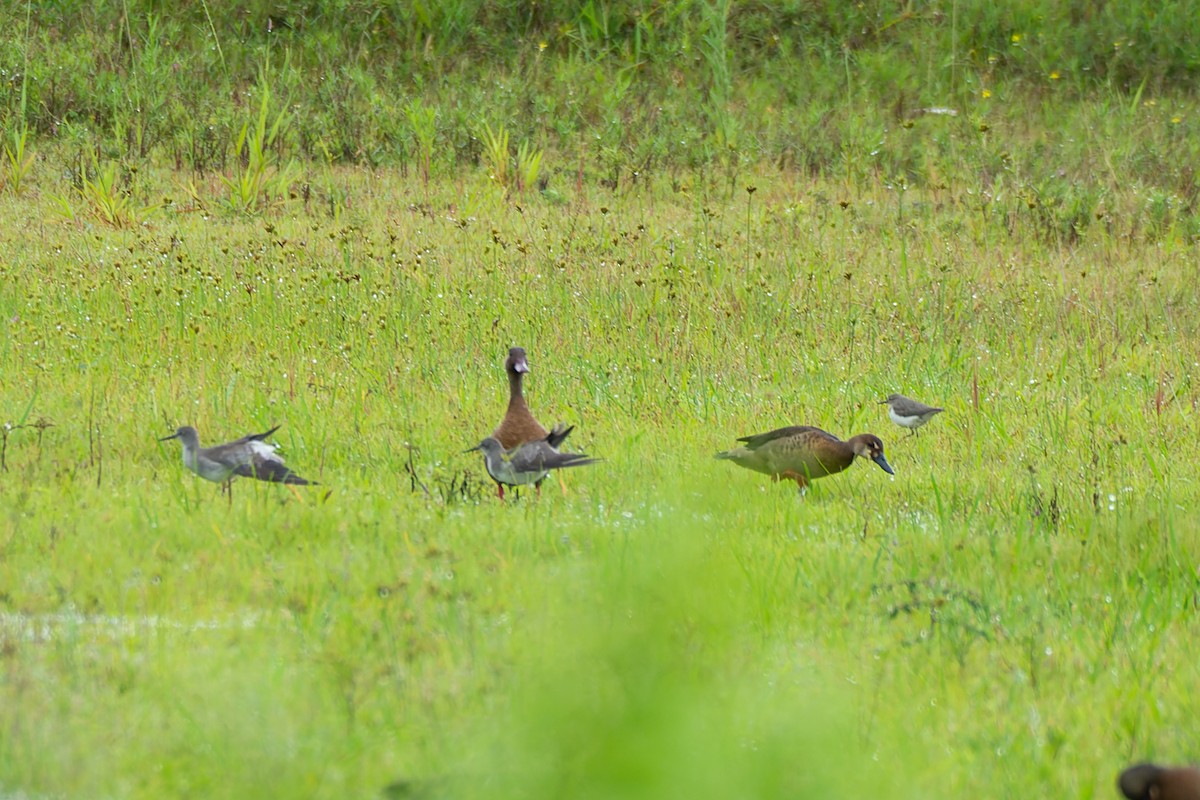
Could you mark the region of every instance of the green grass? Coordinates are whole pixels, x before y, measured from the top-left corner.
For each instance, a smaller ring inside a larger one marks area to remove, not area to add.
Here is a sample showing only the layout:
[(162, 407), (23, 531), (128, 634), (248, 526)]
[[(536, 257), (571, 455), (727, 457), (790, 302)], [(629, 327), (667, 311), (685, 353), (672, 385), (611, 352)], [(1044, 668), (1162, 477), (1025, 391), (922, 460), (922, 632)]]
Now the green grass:
[[(509, 203), (484, 172), (424, 186), (423, 178), (328, 169), (321, 178), (350, 198), (338, 211), (297, 198), (269, 217), (213, 217), (184, 201), (170, 173), (141, 174), (147, 196), (172, 198), (150, 222), (130, 229), (57, 217), (43, 183), (39, 202), (2, 195), (0, 417), (16, 426), (7, 436), (0, 535), (0, 788), (43, 796), (284, 795), (391, 796), (1111, 796), (1115, 772), (1132, 758), (1186, 759), (1194, 754), (1197, 522), (1199, 487), (1188, 452), (1196, 431), (1194, 247), (1120, 215), (1062, 241), (1024, 200), (980, 205), (974, 192), (814, 182), (759, 171), (728, 198), (720, 176), (646, 182), (625, 195), (601, 190)], [(503, 356), (512, 343), (530, 350), (529, 401), (542, 420), (577, 423), (570, 445), (608, 460), (511, 504), (497, 502), (477, 457), (460, 454), (498, 421), (504, 406)], [(817, 483), (807, 495), (711, 457), (738, 436), (794, 423), (883, 436), (895, 479), (868, 463)], [(154, 439), (188, 423), (213, 442), (277, 423), (290, 465), (323, 484), (300, 494), (242, 480), (230, 504), (180, 466), (178, 447)], [(948, 408), (915, 438), (892, 426), (878, 400), (893, 390)], [(1137, 195), (1113, 193), (1110, 208), (1136, 206)]]
[[(1195, 274), (1198, 236), (1194, 13), (1188, 4), (954, 3), (947, 9), (878, 4), (609, 3), (254, 4), (237, 17), (185, 2), (164, 18), (155, 4), (11, 5), (0, 101), (0, 555), (0, 796), (57, 797), (1113, 797), (1115, 773), (1133, 759), (1195, 759), (1199, 480), (1195, 477), (1200, 330)], [(530, 352), (529, 400), (541, 421), (577, 424), (568, 446), (606, 459), (502, 504), (471, 447), (499, 421), (507, 395), (501, 362), (512, 344)], [(882, 436), (895, 478), (866, 462), (815, 484), (807, 495), (711, 457), (741, 436), (788, 424)], [(322, 485), (298, 490), (240, 480), (230, 502), (182, 467), (178, 445), (155, 440), (189, 423), (210, 443), (276, 425), (289, 465)], [(879, 400), (895, 390), (947, 408), (915, 437), (891, 425)]]

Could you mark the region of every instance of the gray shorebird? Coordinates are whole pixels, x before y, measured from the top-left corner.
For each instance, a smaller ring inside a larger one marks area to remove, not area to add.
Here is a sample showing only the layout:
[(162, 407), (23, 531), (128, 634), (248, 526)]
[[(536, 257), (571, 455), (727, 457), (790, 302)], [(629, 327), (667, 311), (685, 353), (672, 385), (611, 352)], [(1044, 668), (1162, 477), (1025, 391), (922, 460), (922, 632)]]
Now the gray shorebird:
[(929, 406), (900, 394), (893, 393), (880, 403), (887, 403), (889, 418), (897, 425), (910, 429), (912, 435), (916, 433), (916, 429), (924, 425), (937, 414), (943, 412), (942, 408)]
[(497, 483), (499, 495), (503, 500), (505, 485), (514, 487), (533, 483), (536, 489), (551, 470), (592, 464), (601, 460), (584, 454), (559, 452), (552, 441), (554, 433), (540, 440), (528, 442), (507, 450), (496, 438), (490, 436), (465, 452), (482, 451), (489, 476)]
[(883, 455), (883, 443), (877, 436), (867, 433), (857, 435), (845, 442), (820, 429), (809, 426), (792, 426), (778, 429), (762, 434), (739, 438), (744, 445), (733, 450), (717, 453), (715, 458), (731, 460), (739, 466), (771, 476), (774, 482), (782, 479), (795, 480), (802, 490), (813, 480), (840, 472), (849, 467), (856, 457), (870, 459), (888, 474), (895, 474)]
[(264, 481), (297, 485), (309, 485), (315, 483), (298, 475), (285, 465), (281, 457), (275, 454), (276, 445), (263, 441), (281, 426), (277, 426), (263, 433), (246, 435), (234, 441), (205, 448), (201, 448), (198, 433), (194, 427), (186, 426), (178, 428), (174, 434), (159, 439), (163, 441), (177, 439), (182, 443), (184, 467), (207, 480), (223, 484), (223, 491), (230, 491), (233, 478), (239, 476), (252, 478)]
[(1150, 763), (1142, 763), (1130, 767), (1122, 772), (1118, 779), (1118, 786), (1123, 795), (1130, 800), (1200, 800), (1200, 769), (1189, 767), (1166, 768)]

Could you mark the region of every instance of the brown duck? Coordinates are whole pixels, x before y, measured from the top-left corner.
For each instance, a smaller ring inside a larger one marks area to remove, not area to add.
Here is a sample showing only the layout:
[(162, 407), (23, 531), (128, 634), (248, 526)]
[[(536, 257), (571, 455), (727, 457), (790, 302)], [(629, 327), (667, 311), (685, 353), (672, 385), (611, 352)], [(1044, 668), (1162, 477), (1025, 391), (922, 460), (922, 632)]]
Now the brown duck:
[(769, 475), (776, 481), (782, 479), (795, 480), (802, 490), (810, 481), (840, 472), (849, 467), (856, 457), (869, 458), (890, 474), (895, 473), (884, 457), (882, 440), (872, 434), (859, 434), (845, 442), (820, 429), (809, 426), (791, 426), (774, 430), (767, 433), (739, 438), (744, 445), (735, 449), (716, 454), (717, 459), (730, 459), (740, 466)]
[[(505, 416), (492, 434), (505, 450), (510, 450), (526, 442), (546, 439), (550, 432), (536, 420), (530, 411), (523, 395), (523, 378), (529, 371), (525, 350), (520, 347), (513, 347), (509, 351), (505, 366), (509, 384), (509, 401)], [(552, 446), (557, 446), (558, 442), (553, 442)]]
[[(509, 351), (505, 364), (510, 393), (508, 406), (504, 417), (499, 425), (493, 432), (491, 438), (497, 440), (504, 450), (512, 450), (527, 442), (543, 440), (553, 448), (558, 448), (574, 428), (558, 423), (551, 432), (546, 430), (531, 413), (523, 395), (523, 376), (529, 372), (525, 349), (521, 347), (513, 347)], [(539, 493), (543, 477), (533, 483)], [(503, 486), (498, 484), (501, 499), (503, 497)]]
[(1123, 795), (1130, 800), (1200, 800), (1200, 769), (1191, 767), (1166, 768), (1150, 763), (1141, 763), (1124, 770), (1118, 778), (1118, 786)]

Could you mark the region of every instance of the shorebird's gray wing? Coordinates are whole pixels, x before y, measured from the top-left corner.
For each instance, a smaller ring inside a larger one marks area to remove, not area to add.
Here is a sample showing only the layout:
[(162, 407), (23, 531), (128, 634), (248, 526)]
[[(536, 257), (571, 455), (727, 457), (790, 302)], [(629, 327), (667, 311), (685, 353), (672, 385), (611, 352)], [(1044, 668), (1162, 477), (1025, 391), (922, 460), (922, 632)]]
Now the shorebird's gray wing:
[(902, 395), (893, 395), (890, 404), (893, 411), (901, 416), (918, 416), (931, 415), (943, 411), (943, 408), (930, 406), (923, 403)]
[(515, 472), (528, 473), (591, 464), (600, 460), (581, 453), (561, 453), (556, 450), (544, 440), (539, 442), (524, 445), (511, 455), (510, 462)]
[(244, 443), (239, 452), (238, 464), (233, 471), (236, 475), (265, 481), (299, 485), (308, 485), (312, 482), (293, 472), (274, 451), (276, 446), (261, 441), (259, 437), (269, 435), (269, 432)]

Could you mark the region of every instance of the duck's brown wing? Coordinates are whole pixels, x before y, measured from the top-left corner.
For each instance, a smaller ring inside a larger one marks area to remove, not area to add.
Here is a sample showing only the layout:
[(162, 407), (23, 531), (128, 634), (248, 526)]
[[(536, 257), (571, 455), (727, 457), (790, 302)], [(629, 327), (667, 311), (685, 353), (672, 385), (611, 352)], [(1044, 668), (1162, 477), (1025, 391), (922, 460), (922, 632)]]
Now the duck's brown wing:
[(745, 447), (750, 450), (755, 450), (771, 442), (782, 439), (794, 437), (798, 440), (802, 438), (826, 438), (836, 441), (841, 441), (828, 433), (818, 428), (811, 426), (788, 426), (765, 433), (740, 438), (736, 441), (745, 442)]

